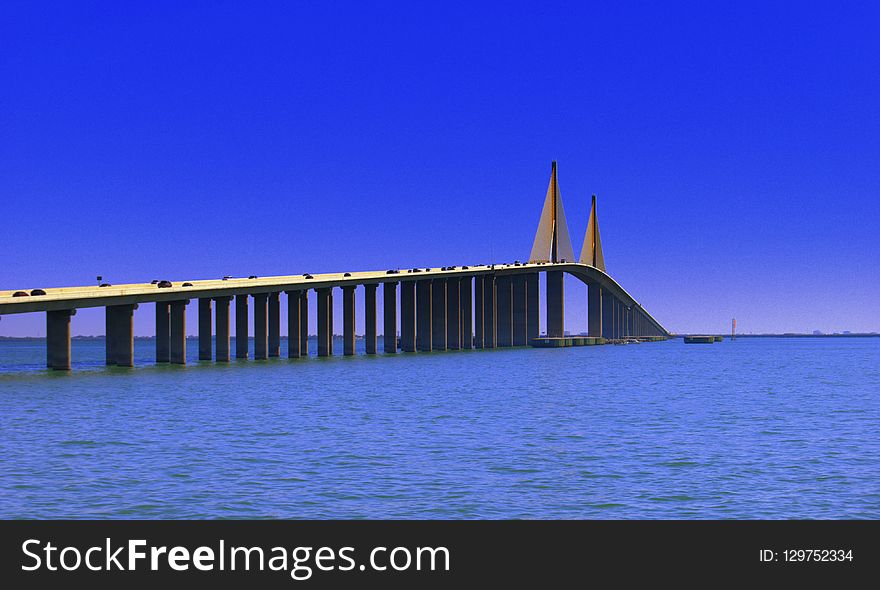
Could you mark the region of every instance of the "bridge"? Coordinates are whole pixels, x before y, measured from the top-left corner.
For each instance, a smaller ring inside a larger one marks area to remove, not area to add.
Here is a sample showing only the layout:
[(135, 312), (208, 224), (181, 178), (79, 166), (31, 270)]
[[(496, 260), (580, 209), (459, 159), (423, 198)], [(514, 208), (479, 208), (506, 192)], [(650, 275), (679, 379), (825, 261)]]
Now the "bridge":
[(381, 285), (383, 301), (383, 354), (527, 346), (539, 337), (539, 273), (545, 273), (546, 338), (564, 338), (564, 275), (571, 275), (587, 285), (588, 335), (598, 343), (627, 339), (659, 340), (670, 335), (637, 301), (606, 272), (594, 196), (581, 256), (575, 262), (558, 184), (557, 167), (553, 161), (551, 176), (529, 262), (434, 268), (391, 269), (379, 271), (181, 281), (0, 291), (0, 315), (45, 312), (47, 367), (57, 370), (71, 369), (71, 319), (79, 308), (104, 307), (106, 319), (106, 365), (134, 367), (134, 313), (145, 303), (155, 307), (157, 363), (186, 364), (186, 307), (193, 299), (198, 301), (198, 360), (228, 362), (232, 358), (230, 308), (235, 305), (235, 359), (249, 358), (250, 319), (252, 315), (255, 360), (281, 356), (282, 299), (286, 302), (289, 359), (307, 356), (310, 293), (317, 307), (317, 356), (334, 354), (333, 296), (339, 290), (343, 299), (343, 354), (355, 355), (355, 290), (364, 290), (365, 354), (378, 354), (377, 293)]

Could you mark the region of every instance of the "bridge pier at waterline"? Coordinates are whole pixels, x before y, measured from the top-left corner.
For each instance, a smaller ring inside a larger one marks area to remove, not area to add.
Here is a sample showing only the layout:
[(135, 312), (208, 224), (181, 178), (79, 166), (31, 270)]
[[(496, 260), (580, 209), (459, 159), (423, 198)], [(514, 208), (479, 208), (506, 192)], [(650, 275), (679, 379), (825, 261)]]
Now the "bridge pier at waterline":
[(546, 271), (546, 310), (547, 332), (548, 337), (564, 337), (564, 273), (560, 271)]
[(54, 370), (71, 370), (71, 344), (70, 329), (71, 317), (76, 314), (76, 309), (51, 311), (46, 313), (47, 355), (47, 367)]
[(469, 350), (473, 348), (473, 325), (472, 320), (473, 298), (473, 277), (465, 276), (458, 279), (459, 290), (460, 324), (460, 348)]
[[(364, 337), (366, 354), (377, 354), (378, 337), (377, 328), (377, 311), (376, 307), (377, 303), (376, 297), (378, 284), (372, 283), (364, 285), (364, 298), (365, 330)], [(394, 330), (395, 335), (397, 330)]]
[(255, 360), (266, 360), (268, 357), (268, 293), (258, 293), (253, 295), (254, 313), (254, 356)]
[(248, 300), (249, 296), (246, 294), (240, 294), (235, 296), (235, 326), (236, 352), (235, 357), (238, 359), (247, 359), (249, 355), (249, 334), (248, 325), (249, 305)]
[(198, 340), (199, 360), (212, 360), (212, 300), (209, 298), (200, 298), (198, 301)]
[(400, 347), (403, 352), (416, 352), (416, 283), (412, 281), (407, 281), (400, 284)]
[(433, 351), (443, 351), (447, 350), (447, 330), (448, 326), (447, 317), (447, 282), (445, 278), (440, 278), (431, 280), (431, 346)]
[(230, 307), (231, 297), (218, 297), (214, 299), (215, 305), (215, 357), (217, 362), (230, 362), (230, 345), (231, 341), (230, 332)]
[(431, 279), (416, 281), (416, 349), (421, 352), (430, 352), (432, 348), (432, 282)]
[(343, 355), (352, 357), (355, 353), (356, 338), (355, 333), (355, 286), (346, 286), (342, 288), (343, 294)]

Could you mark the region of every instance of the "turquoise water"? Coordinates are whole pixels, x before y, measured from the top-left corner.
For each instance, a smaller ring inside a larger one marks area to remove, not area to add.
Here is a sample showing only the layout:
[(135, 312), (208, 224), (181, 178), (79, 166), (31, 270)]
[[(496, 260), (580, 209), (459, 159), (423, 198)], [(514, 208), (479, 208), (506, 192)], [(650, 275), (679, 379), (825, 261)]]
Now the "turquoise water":
[(103, 341), (74, 341), (75, 369), (71, 375), (45, 372), (43, 342), (0, 341), (0, 517), (75, 518), (772, 518), (880, 518), (880, 338), (806, 339), (742, 339), (711, 345), (685, 345), (679, 340), (648, 344), (557, 349), (515, 349), (367, 357), (233, 362), (223, 366), (194, 361), (186, 367), (155, 366), (152, 341), (136, 342), (137, 369), (104, 368)]

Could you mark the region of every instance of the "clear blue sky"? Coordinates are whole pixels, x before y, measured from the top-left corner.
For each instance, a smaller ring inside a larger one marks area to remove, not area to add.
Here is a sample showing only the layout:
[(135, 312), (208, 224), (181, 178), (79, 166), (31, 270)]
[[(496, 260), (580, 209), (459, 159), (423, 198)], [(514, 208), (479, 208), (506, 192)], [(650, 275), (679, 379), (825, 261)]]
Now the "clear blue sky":
[[(553, 158), (559, 161), (561, 188), (576, 253), (581, 247), (591, 193), (597, 193), (607, 270), (671, 331), (726, 331), (734, 315), (742, 331), (880, 330), (880, 34), (877, 3), (792, 4), (774, 8), (764, 2), (680, 5), (636, 3), (620, 8), (580, 3), (369, 3), (73, 3), (4, 2), (0, 11), (0, 196), (3, 238), (0, 289), (89, 284), (98, 273), (111, 282), (432, 266), (526, 259), (529, 253)], [(45, 333), (42, 315), (4, 316), (0, 336)], [(584, 329), (585, 288), (569, 281), (567, 329)], [(101, 310), (83, 310), (74, 320), (74, 333), (102, 333)], [(138, 333), (152, 333), (152, 310), (143, 306), (136, 323)]]

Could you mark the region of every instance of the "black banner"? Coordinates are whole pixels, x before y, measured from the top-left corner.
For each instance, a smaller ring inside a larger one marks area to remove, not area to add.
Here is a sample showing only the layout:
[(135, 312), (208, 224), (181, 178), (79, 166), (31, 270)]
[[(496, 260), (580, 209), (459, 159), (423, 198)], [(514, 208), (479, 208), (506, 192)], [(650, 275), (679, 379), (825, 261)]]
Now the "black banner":
[(336, 587), (340, 585), (381, 584), (386, 587), (439, 587), (482, 580), (520, 585), (589, 582), (610, 579), (623, 582), (648, 579), (703, 582), (741, 580), (805, 580), (837, 583), (869, 579), (879, 574), (880, 525), (873, 521), (7, 521), (0, 523), (2, 579), (18, 587), (40, 583), (86, 582), (92, 587), (110, 587), (131, 581), (180, 585), (201, 581), (253, 582), (262, 587)]

